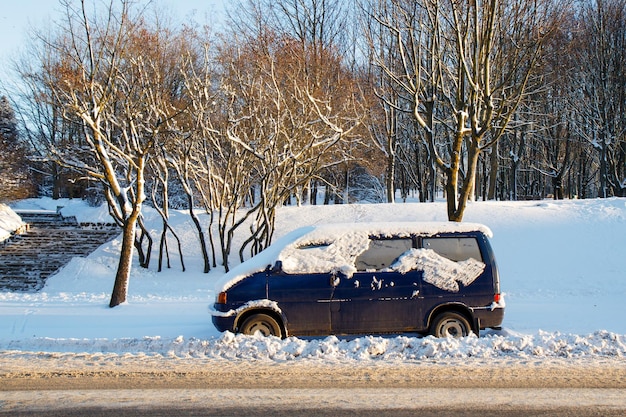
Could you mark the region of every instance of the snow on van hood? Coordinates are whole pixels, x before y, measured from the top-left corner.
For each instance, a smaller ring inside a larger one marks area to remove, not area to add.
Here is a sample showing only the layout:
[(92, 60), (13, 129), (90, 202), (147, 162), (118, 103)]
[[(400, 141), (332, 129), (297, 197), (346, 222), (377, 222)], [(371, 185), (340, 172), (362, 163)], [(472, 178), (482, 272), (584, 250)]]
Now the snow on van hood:
[[(474, 223), (440, 222), (402, 222), (382, 223), (339, 223), (299, 228), (287, 234), (259, 254), (237, 266), (218, 280), (215, 287), (216, 293), (225, 291), (247, 276), (261, 271), (281, 260), (284, 272), (291, 273), (319, 273), (339, 271), (349, 276), (355, 272), (354, 262), (357, 256), (369, 247), (369, 236), (392, 237), (426, 236), (442, 233), (454, 233), (479, 231), (489, 237), (493, 236), (491, 230), (485, 225)], [(449, 287), (454, 286), (447, 280), (445, 284)], [(458, 266), (459, 269), (466, 266)]]

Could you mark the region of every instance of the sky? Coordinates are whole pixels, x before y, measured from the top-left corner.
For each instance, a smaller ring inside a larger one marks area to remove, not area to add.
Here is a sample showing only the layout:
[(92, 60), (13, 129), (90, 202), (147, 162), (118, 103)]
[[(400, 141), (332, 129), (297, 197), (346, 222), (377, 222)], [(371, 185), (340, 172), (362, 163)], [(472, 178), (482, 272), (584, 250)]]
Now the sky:
[[(3, 0), (0, 9), (0, 83), (3, 78), (8, 76), (11, 60), (19, 56), (20, 50), (28, 44), (28, 34), (34, 29), (44, 29), (53, 21), (60, 19), (62, 15), (62, 9), (59, 0), (23, 0), (15, 1)], [(161, 7), (172, 10), (176, 19), (184, 19), (192, 15), (195, 20), (202, 22), (207, 20), (220, 19), (224, 14), (223, 0), (154, 0)]]

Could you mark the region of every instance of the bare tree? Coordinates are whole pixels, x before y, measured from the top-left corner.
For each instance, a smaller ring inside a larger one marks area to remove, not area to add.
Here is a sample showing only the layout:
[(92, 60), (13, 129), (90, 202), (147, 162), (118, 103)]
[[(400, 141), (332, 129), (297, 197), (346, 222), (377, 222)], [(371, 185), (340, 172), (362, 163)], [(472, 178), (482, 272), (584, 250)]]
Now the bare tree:
[(599, 165), (599, 195), (604, 198), (611, 195), (626, 196), (626, 117), (626, 77), (624, 70), (626, 63), (626, 0), (590, 0), (582, 2), (581, 12), (578, 20), (581, 26), (580, 32), (581, 40), (579, 49), (581, 66), (578, 80), (580, 89), (584, 91), (585, 99), (577, 109), (588, 123), (581, 132), (598, 153)]
[[(378, 71), (374, 68), (368, 71), (368, 86), (373, 89), (374, 93), (379, 99), (378, 108), (374, 105), (370, 110), (370, 120), (368, 124), (373, 143), (379, 148), (386, 160), (385, 183), (386, 187), (387, 201), (391, 203), (395, 201), (395, 178), (398, 149), (400, 140), (403, 101), (406, 102), (405, 98), (401, 95), (392, 79), (386, 76), (383, 71)], [(373, 17), (377, 13), (388, 14), (387, 4), (380, 4), (380, 9), (375, 10), (373, 2), (363, 2), (362, 23), (364, 27), (364, 32), (370, 46), (368, 60), (370, 66), (375, 65), (376, 60), (380, 62), (399, 62), (396, 58), (398, 49), (394, 46), (397, 38), (384, 29), (382, 30)]]
[[(151, 27), (138, 11), (131, 8), (131, 1), (123, 0), (100, 10), (90, 10), (83, 0), (77, 8), (70, 1), (64, 2), (66, 14), (59, 27), (60, 32), (49, 39), (43, 39), (44, 51), (41, 64), (41, 76), (47, 87), (46, 99), (68, 120), (79, 121), (82, 127), (80, 146), (53, 147), (49, 150), (57, 162), (101, 183), (113, 218), (122, 226), (123, 233), (121, 252), (110, 303), (111, 308), (126, 300), (134, 248), (141, 249), (142, 237), (151, 241), (141, 223), (141, 211), (145, 196), (146, 173), (149, 159), (153, 155), (160, 136), (179, 111), (168, 97), (172, 92), (165, 59), (161, 59), (168, 46), (158, 25)], [(140, 263), (146, 266), (150, 258), (150, 242), (147, 253), (140, 257)], [(137, 225), (142, 228), (141, 236), (136, 233)]]
[[(327, 77), (330, 67), (336, 65), (336, 58), (356, 76), (360, 74), (355, 63), (357, 26), (350, 21), (354, 16), (355, 3), (338, 0), (243, 0), (234, 3), (231, 14), (232, 25), (239, 36), (248, 37), (248, 41), (260, 48), (272, 42), (271, 38), (276, 36), (290, 39), (289, 51), (301, 57), (302, 77), (305, 77), (309, 87), (329, 92), (335, 79)], [(372, 151), (370, 141), (363, 141), (359, 144), (343, 142), (343, 160), (327, 169), (323, 176), (314, 182), (322, 182), (335, 193), (338, 201), (348, 202), (350, 193), (351, 171), (359, 167), (366, 167), (371, 171), (372, 165), (367, 157), (371, 160)], [(298, 201), (311, 200), (311, 196), (302, 199), (298, 191), (294, 195)], [(310, 193), (313, 188), (311, 184), (306, 184), (300, 187)], [(335, 58), (327, 60), (330, 50)], [(335, 85), (336, 90), (341, 90), (341, 86)], [(342, 94), (338, 91), (334, 94)]]
[(163, 224), (159, 245), (158, 272), (162, 271), (163, 263), (164, 257), (167, 262), (167, 267), (171, 268), (167, 238), (169, 232), (173, 235), (177, 243), (182, 271), (186, 270), (180, 239), (172, 227), (169, 222), (169, 198), (170, 168), (164, 155), (156, 155), (156, 157), (150, 160), (153, 176), (153, 181), (151, 189), (151, 195), (152, 205), (162, 218)]
[(25, 144), (20, 139), (17, 120), (11, 104), (5, 95), (0, 98), (0, 171), (2, 174), (0, 177), (0, 201), (5, 202), (29, 197), (33, 195), (33, 184), (31, 180), (32, 176), (29, 172), (28, 149)]
[[(390, 32), (395, 40), (389, 47), (397, 48), (397, 54), (379, 54), (377, 63), (386, 76), (396, 84), (410, 104), (410, 110), (422, 130), (422, 137), (428, 145), (431, 159), (445, 174), (448, 217), (453, 221), (461, 221), (468, 200), (473, 198), (477, 163), (480, 153), (499, 140), (524, 96), (528, 82), (541, 52), (541, 46), (552, 26), (550, 2), (502, 2), (492, 0), (461, 2), (442, 0), (409, 1), (401, 0), (380, 1), (380, 12), (375, 16), (381, 27)], [(397, 56), (398, 61), (388, 62), (385, 57)]]
[[(16, 109), (23, 139), (28, 145), (32, 151), (31, 159), (34, 177), (38, 178), (39, 194), (49, 195), (54, 199), (65, 197), (82, 197), (86, 194), (90, 195), (90, 181), (80, 174), (58, 164), (49, 155), (49, 148), (62, 148), (81, 144), (81, 124), (78, 118), (66, 115), (56, 106), (44, 97), (49, 96), (48, 81), (42, 74), (42, 65), (52, 64), (52, 60), (57, 58), (56, 52), (50, 49), (44, 50), (38, 46), (42, 43), (35, 41), (24, 49), (24, 54), (12, 64), (13, 71), (19, 78), (19, 82), (15, 83), (12, 88), (17, 104)], [(35, 38), (40, 40), (44, 39), (42, 34), (34, 34)], [(97, 196), (96, 192), (91, 197)]]
[(325, 77), (312, 77), (307, 71), (308, 55), (302, 55), (298, 42), (292, 38), (264, 32), (262, 36), (252, 41), (248, 38), (240, 44), (224, 43), (221, 47), (217, 60), (220, 66), (220, 78), (217, 84), (206, 71), (195, 73), (187, 82), (193, 110), (191, 114), (203, 139), (197, 159), (209, 187), (201, 192), (211, 209), (216, 211), (222, 256), (226, 269), (235, 231), (247, 223), (250, 227), (250, 235), (239, 249), (239, 256), (243, 260), (245, 250), (254, 255), (269, 245), (273, 236), (276, 209), (298, 192), (324, 169), (342, 160), (331, 153), (343, 140), (352, 136), (360, 124), (355, 85), (349, 73), (342, 68), (339, 58), (330, 51), (325, 52)]

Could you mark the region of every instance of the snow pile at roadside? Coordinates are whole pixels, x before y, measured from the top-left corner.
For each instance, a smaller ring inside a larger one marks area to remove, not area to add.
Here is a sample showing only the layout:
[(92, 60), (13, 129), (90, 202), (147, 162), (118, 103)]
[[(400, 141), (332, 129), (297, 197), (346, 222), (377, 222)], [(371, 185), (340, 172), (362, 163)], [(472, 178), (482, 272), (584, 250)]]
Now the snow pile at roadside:
[(10, 207), (5, 204), (0, 204), (0, 243), (5, 240), (12, 236), (15, 232), (21, 230), (24, 226), (25, 228), (25, 224), (22, 220)]
[[(518, 360), (525, 359), (541, 360), (557, 358), (576, 359), (610, 358), (615, 359), (626, 358), (626, 336), (604, 331), (599, 331), (586, 335), (540, 332), (531, 335), (513, 334), (492, 331), (479, 338), (473, 335), (462, 339), (438, 339), (433, 337), (401, 336), (364, 336), (351, 338), (331, 336), (317, 339), (291, 337), (283, 340), (273, 337), (237, 335), (227, 332), (218, 337), (210, 339), (148, 337), (141, 339), (124, 339), (111, 341), (98, 339), (68, 340), (43, 338), (28, 342), (16, 341), (8, 343), (0, 354), (2, 360), (25, 351), (38, 352), (49, 352), (62, 351), (84, 356), (86, 360), (95, 360), (93, 356), (113, 354), (160, 356), (174, 359), (193, 358), (239, 360), (267, 360), (276, 362), (310, 360), (321, 360), (325, 362), (366, 361), (379, 361), (387, 363), (414, 361), (463, 359), (467, 360), (504, 359)], [(30, 353), (37, 356), (43, 353)]]
[(219, 339), (212, 343), (200, 341), (178, 339), (167, 353), (182, 357), (186, 355), (197, 355), (233, 359), (270, 359), (278, 361), (305, 359), (338, 360), (366, 360), (397, 361), (403, 362), (412, 360), (473, 358), (482, 359), (503, 357), (512, 359), (529, 358), (543, 359), (548, 358), (626, 357), (626, 336), (600, 331), (586, 336), (540, 332), (534, 335), (512, 335), (505, 332), (501, 335), (488, 335), (480, 338), (473, 336), (461, 339), (438, 339), (431, 336), (425, 337), (397, 336), (393, 337), (373, 336), (364, 336), (351, 339), (332, 336), (321, 339), (304, 340), (296, 338), (281, 339), (235, 335), (227, 332)]

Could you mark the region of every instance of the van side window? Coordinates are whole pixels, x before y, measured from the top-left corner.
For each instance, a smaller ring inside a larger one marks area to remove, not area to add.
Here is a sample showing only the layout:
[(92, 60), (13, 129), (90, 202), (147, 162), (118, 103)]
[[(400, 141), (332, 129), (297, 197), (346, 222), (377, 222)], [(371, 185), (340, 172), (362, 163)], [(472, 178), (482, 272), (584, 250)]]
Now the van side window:
[(423, 244), (423, 248), (433, 250), (440, 255), (454, 261), (463, 261), (472, 258), (483, 263), (483, 260), (477, 240), (472, 237), (435, 237), (433, 238), (425, 238), (422, 240)]
[(413, 246), (411, 238), (404, 238), (400, 239), (370, 239), (369, 248), (358, 256), (355, 261), (355, 266), (358, 271), (367, 271), (384, 269), (391, 265), (398, 257), (412, 248)]

